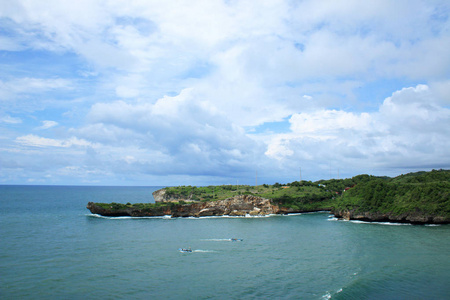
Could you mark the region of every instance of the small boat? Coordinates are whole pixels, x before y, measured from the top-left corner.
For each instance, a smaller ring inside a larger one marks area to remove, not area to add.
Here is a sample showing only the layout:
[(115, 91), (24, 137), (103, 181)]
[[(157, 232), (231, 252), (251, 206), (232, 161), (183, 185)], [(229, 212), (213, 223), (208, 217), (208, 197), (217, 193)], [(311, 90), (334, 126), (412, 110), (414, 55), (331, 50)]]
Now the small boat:
[(236, 241), (243, 241), (243, 239), (231, 238), (231, 241), (235, 242)]
[(193, 252), (191, 248), (190, 247), (188, 248), (179, 248), (178, 250), (183, 253), (189, 253)]

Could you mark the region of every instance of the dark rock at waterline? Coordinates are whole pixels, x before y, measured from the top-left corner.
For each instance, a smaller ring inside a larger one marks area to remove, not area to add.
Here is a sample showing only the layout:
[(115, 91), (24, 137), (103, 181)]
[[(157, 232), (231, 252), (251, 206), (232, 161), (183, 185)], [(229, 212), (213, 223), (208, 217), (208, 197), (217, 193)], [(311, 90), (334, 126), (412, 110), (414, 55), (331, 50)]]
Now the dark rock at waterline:
[(371, 222), (385, 222), (400, 223), (423, 224), (450, 224), (450, 219), (443, 216), (435, 215), (428, 214), (419, 212), (411, 212), (400, 214), (387, 213), (375, 212), (362, 212), (354, 210), (332, 210), (331, 213), (335, 215), (336, 218), (340, 218), (346, 220), (355, 220)]
[[(219, 216), (261, 216), (273, 214), (285, 214), (311, 212), (311, 211), (299, 210), (275, 205), (271, 200), (251, 195), (240, 195), (223, 200), (204, 202), (195, 202), (186, 204), (174, 203), (161, 206), (153, 205), (144, 207), (131, 205), (105, 204), (101, 205), (97, 203), (89, 202), (87, 208), (94, 214), (112, 217), (128, 216), (133, 217), (143, 217), (162, 216), (169, 215), (173, 217), (196, 217)], [(362, 212), (354, 210), (337, 210), (335, 209), (330, 211), (335, 217), (347, 220), (357, 220), (371, 222), (390, 222), (420, 224), (450, 224), (450, 219), (442, 216), (429, 214), (418, 212), (411, 212), (398, 215), (391, 213), (369, 212)]]
[(242, 216), (249, 215), (253, 216), (275, 214), (279, 213), (280, 209), (277, 205), (273, 205), (271, 201), (267, 199), (250, 195), (240, 195), (223, 200), (204, 202), (199, 202), (184, 204), (171, 203), (170, 205), (148, 207), (144, 209), (138, 207), (132, 206), (112, 204), (108, 206), (90, 202), (88, 203), (87, 208), (94, 214), (98, 214), (104, 216), (129, 216), (133, 217), (152, 216), (159, 216), (170, 215), (174, 217), (186, 217), (221, 216), (225, 215), (234, 216)]

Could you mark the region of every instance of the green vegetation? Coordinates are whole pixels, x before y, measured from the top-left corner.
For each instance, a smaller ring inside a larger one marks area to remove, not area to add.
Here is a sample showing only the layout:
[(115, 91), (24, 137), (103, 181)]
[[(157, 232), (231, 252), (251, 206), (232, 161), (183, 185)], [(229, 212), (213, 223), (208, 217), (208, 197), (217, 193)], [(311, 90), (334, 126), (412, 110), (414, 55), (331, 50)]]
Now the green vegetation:
[(273, 185), (264, 184), (259, 186), (239, 185), (205, 186), (207, 187), (184, 186), (172, 187), (166, 188), (166, 195), (175, 199), (188, 199), (192, 201), (213, 201), (226, 199), (238, 195), (252, 195), (270, 199), (280, 206), (297, 210), (309, 211), (314, 210), (330, 210), (334, 201), (335, 196), (341, 193), (344, 188), (346, 183), (335, 184), (332, 190), (325, 186), (326, 181), (322, 183), (307, 181), (295, 182), (284, 184), (276, 183)]
[(358, 212), (376, 212), (400, 215), (406, 213), (428, 214), (441, 216), (450, 219), (450, 170), (434, 170), (430, 172), (417, 172), (398, 176), (394, 178), (365, 175), (359, 175), (352, 178), (336, 180), (337, 179), (315, 181), (297, 181), (286, 184), (276, 183), (272, 185), (264, 184), (259, 186), (237, 185), (208, 186), (204, 187), (187, 186), (171, 187), (166, 188), (166, 194), (173, 199), (180, 199), (180, 202), (167, 202), (126, 204), (110, 203), (95, 203), (103, 208), (116, 211), (131, 209), (145, 211), (168, 208), (173, 208), (178, 205), (187, 204), (186, 200), (193, 201), (213, 201), (226, 199), (238, 195), (252, 195), (270, 199), (278, 206), (297, 211), (338, 210), (352, 210)]
[(450, 170), (434, 170), (430, 172), (423, 172), (411, 173), (393, 178), (370, 178), (370, 180), (361, 182), (344, 193), (336, 202), (334, 206), (336, 210), (353, 210), (361, 212), (374, 212), (387, 213), (398, 215), (405, 213), (413, 213), (437, 215), (450, 218)]
[[(196, 201), (200, 201), (223, 200), (238, 195), (253, 195), (271, 199), (286, 196), (291, 196), (296, 197), (301, 196), (305, 196), (305, 194), (323, 194), (325, 189), (316, 183), (304, 181), (285, 184), (276, 183), (273, 185), (264, 184), (259, 186), (239, 185), (232, 185), (210, 186), (203, 187), (187, 186), (170, 187), (166, 188), (166, 196), (174, 198), (181, 198)], [(331, 199), (332, 194), (327, 192), (327, 194)]]
[(101, 207), (110, 211), (117, 211), (131, 209), (144, 211), (148, 211), (153, 210), (159, 208), (163, 208), (172, 207), (181, 203), (171, 202), (147, 203), (138, 203), (132, 204), (128, 203), (126, 204), (111, 202), (113, 203), (94, 203), (98, 206)]
[(342, 179), (321, 180), (316, 182), (306, 181), (297, 181), (286, 184), (276, 183), (272, 185), (263, 184), (259, 186), (235, 185), (209, 186), (205, 187), (183, 186), (167, 188), (166, 194), (176, 198), (183, 198), (198, 201), (209, 201), (220, 200), (239, 195), (254, 195), (270, 199), (279, 206), (296, 210), (329, 210), (334, 208), (338, 210), (375, 211), (385, 213), (400, 214), (410, 212), (437, 214), (450, 216), (450, 170), (434, 170), (430, 172), (417, 172), (398, 176), (394, 178), (365, 175), (359, 175), (352, 178)]

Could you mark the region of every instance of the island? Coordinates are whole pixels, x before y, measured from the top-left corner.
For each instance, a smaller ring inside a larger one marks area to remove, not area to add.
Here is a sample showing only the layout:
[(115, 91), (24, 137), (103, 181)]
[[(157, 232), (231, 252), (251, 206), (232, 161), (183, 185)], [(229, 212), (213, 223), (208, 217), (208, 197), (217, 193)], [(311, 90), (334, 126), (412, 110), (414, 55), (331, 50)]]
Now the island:
[(372, 222), (397, 222), (417, 224), (450, 224), (450, 170), (440, 170), (410, 173), (392, 178), (367, 175), (359, 175), (352, 178), (314, 181), (297, 181), (286, 184), (276, 183), (272, 185), (263, 184), (258, 186), (236, 185), (207, 186), (203, 187), (189, 186), (167, 187), (153, 192), (155, 203), (88, 203), (87, 208), (94, 214), (112, 217), (124, 216), (137, 217), (156, 217), (160, 216), (185, 217), (233, 216), (237, 217), (250, 216), (265, 216), (275, 214), (287, 214), (322, 211), (328, 211), (336, 217), (347, 220), (358, 220)]

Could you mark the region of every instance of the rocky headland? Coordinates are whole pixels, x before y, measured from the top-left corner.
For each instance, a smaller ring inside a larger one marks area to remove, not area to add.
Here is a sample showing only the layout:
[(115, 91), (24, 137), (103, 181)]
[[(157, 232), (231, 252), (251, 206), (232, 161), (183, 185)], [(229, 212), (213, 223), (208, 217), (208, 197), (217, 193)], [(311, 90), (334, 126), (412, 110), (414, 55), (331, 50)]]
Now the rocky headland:
[(299, 212), (292, 209), (285, 208), (281, 208), (268, 199), (251, 195), (240, 195), (223, 200), (200, 202), (195, 202), (182, 204), (173, 202), (160, 205), (145, 206), (133, 205), (109, 204), (104, 204), (89, 202), (87, 208), (94, 214), (98, 214), (104, 216), (126, 216), (137, 217), (164, 216), (169, 215), (173, 217), (194, 217), (217, 216), (262, 216), (274, 214), (282, 214)]
[(254, 186), (233, 186), (229, 185), (200, 187), (190, 186), (168, 187), (153, 192), (155, 203), (120, 204), (116, 203), (97, 203), (89, 202), (87, 207), (92, 213), (107, 216), (130, 216), (134, 217), (151, 216), (194, 217), (213, 216), (260, 216), (274, 214), (282, 214), (321, 211), (331, 211), (337, 218), (373, 222), (391, 222), (421, 224), (450, 224), (450, 170), (433, 170), (429, 172), (422, 172), (410, 173), (392, 178), (367, 175), (359, 175), (352, 178), (337, 180), (323, 180), (316, 182), (304, 181), (281, 184)]

